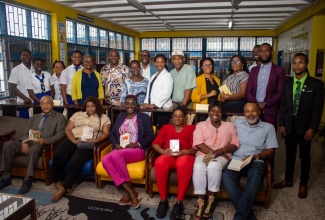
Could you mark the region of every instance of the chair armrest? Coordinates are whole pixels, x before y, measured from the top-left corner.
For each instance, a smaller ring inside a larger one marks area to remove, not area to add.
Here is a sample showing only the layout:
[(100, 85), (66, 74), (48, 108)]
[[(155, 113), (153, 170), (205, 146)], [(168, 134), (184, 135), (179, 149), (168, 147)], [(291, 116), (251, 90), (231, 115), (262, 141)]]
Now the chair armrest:
[(94, 155), (96, 166), (100, 161), (101, 163), (102, 155), (105, 155), (112, 150), (112, 149), (109, 139), (107, 139), (99, 143), (97, 143), (95, 148), (94, 149)]
[(265, 175), (267, 179), (267, 189), (271, 189), (272, 179), (272, 171), (271, 164), (269, 160), (270, 159), (265, 159), (264, 161), (265, 167), (265, 171), (266, 175)]
[(147, 155), (148, 169), (151, 170), (151, 169), (154, 165), (155, 161), (158, 157), (159, 156), (161, 155), (153, 149), (152, 148), (151, 152), (148, 152)]

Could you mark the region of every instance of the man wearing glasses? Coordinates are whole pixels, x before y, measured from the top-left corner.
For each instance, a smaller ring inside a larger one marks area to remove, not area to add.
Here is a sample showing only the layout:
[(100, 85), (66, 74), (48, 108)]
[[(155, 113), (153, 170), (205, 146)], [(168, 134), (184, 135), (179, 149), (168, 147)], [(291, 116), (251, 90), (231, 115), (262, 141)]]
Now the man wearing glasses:
[(150, 80), (151, 76), (157, 73), (157, 69), (154, 65), (150, 64), (150, 54), (148, 50), (143, 50), (140, 52), (141, 64), (141, 70), (140, 74), (147, 79)]

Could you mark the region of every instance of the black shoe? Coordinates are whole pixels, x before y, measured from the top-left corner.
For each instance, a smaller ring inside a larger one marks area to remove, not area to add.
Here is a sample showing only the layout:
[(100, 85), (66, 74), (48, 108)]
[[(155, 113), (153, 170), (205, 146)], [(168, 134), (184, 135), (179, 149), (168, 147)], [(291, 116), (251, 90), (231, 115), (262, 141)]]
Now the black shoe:
[(32, 186), (32, 180), (30, 179), (28, 180), (23, 180), (23, 183), (18, 193), (19, 195), (23, 195), (28, 193), (30, 190)]
[(9, 179), (2, 179), (0, 183), (0, 190), (2, 190), (2, 189), (7, 187), (11, 185), (12, 185), (11, 178), (7, 178)]
[(176, 220), (180, 219), (181, 216), (183, 212), (183, 203), (178, 201), (178, 202), (175, 203), (173, 208), (170, 214), (170, 220)]
[(160, 219), (165, 217), (167, 213), (169, 207), (168, 204), (168, 200), (161, 200), (159, 204), (158, 208), (156, 212), (156, 217)]

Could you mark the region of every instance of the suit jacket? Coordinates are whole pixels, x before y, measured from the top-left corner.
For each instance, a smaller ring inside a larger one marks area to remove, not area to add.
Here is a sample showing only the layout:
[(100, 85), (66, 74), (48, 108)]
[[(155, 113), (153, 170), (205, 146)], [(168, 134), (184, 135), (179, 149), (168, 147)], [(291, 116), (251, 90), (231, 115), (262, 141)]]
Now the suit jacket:
[[(41, 131), (41, 137), (47, 140), (47, 143), (50, 144), (54, 143), (54, 142), (59, 140), (65, 136), (65, 133), (66, 119), (62, 114), (52, 110), (51, 114), (49, 115), (40, 131)], [(43, 117), (42, 113), (34, 115), (30, 118), (25, 132), (20, 138), (20, 140), (28, 139), (29, 135), (29, 131), (30, 129), (37, 130)]]
[[(141, 146), (143, 150), (147, 150), (145, 149), (150, 146), (155, 137), (153, 131), (152, 125), (150, 117), (146, 114), (139, 112), (137, 112), (138, 130), (138, 139), (137, 141)], [(115, 145), (120, 143), (120, 138), (119, 129), (122, 124), (127, 116), (127, 112), (120, 112), (118, 116), (110, 133), (109, 138), (114, 149)]]
[(149, 64), (150, 70), (150, 77), (152, 77), (156, 72), (157, 74), (157, 67), (156, 69), (155, 65)]
[[(266, 89), (266, 96), (264, 101), (266, 105), (264, 109), (264, 113), (265, 115), (277, 117), (279, 105), (281, 98), (283, 84), (286, 79), (285, 71), (283, 67), (272, 64), (271, 70), (268, 82)], [(246, 87), (246, 98), (248, 102), (257, 102), (256, 97), (257, 83), (258, 79), (258, 75), (261, 65), (258, 65), (251, 70)]]
[(294, 128), (292, 123), (293, 121), (293, 87), (294, 79), (292, 78), (288, 80), (284, 83), (280, 107), (279, 116), (279, 126), (285, 126), (286, 131), (287, 135), (291, 133), (293, 129), (300, 135), (304, 135), (304, 134), (310, 127), (316, 132), (318, 129), (322, 114), (324, 101), (324, 84), (323, 82), (308, 75), (302, 88), (300, 97), (296, 123)]

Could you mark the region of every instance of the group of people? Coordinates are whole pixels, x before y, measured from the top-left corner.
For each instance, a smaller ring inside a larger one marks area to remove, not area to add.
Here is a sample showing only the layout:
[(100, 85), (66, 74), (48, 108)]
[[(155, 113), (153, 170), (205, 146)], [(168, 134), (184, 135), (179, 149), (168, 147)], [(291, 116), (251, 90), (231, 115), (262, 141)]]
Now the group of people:
[[(309, 178), (311, 140), (317, 131), (322, 113), (324, 101), (324, 86), (322, 82), (310, 76), (307, 69), (308, 57), (300, 52), (293, 57), (292, 68), (295, 74), (293, 78), (286, 80), (284, 69), (272, 63), (272, 46), (266, 43), (254, 48), (256, 64), (249, 72), (244, 56), (236, 55), (231, 58), (229, 69), (232, 74), (220, 84), (220, 80), (214, 76), (214, 61), (210, 58), (201, 59), (201, 75), (195, 78), (194, 69), (185, 63), (185, 57), (182, 51), (177, 50), (172, 52), (172, 61), (175, 68), (169, 73), (166, 68), (167, 58), (160, 54), (154, 58), (154, 66), (149, 63), (150, 55), (148, 51), (141, 51), (142, 62), (132, 60), (129, 71), (128, 66), (120, 65), (118, 51), (112, 49), (109, 54), (110, 63), (102, 68), (100, 74), (93, 70), (93, 58), (87, 55), (82, 58), (82, 54), (76, 50), (72, 56), (72, 64), (65, 69), (63, 62), (55, 62), (54, 70), (62, 73), (53, 75), (52, 79), (40, 68), (41, 59), (35, 60), (31, 81), (26, 93), (22, 88), (21, 79), (25, 77), (25, 72), (33, 69), (27, 63), (31, 61), (30, 51), (23, 50), (22, 55), (23, 63), (14, 69), (9, 81), (19, 100), (27, 103), (31, 101), (29, 97), (40, 103), (42, 113), (31, 117), (24, 136), (18, 141), (8, 141), (4, 145), (0, 169), (3, 173), (0, 189), (11, 184), (10, 172), (15, 154), (25, 154), (29, 156), (28, 170), (19, 193), (24, 194), (30, 190), (32, 177), (41, 149), (66, 136), (66, 140), (62, 141), (53, 158), (53, 180), (56, 191), (52, 199), (57, 202), (71, 187), (81, 170), (84, 163), (93, 156), (92, 148), (79, 147), (85, 142), (95, 144), (109, 138), (114, 150), (103, 158), (103, 166), (112, 178), (116, 186), (121, 186), (126, 191), (118, 203), (129, 204), (135, 209), (140, 206), (140, 196), (131, 183), (126, 164), (144, 160), (146, 148), (151, 145), (160, 155), (155, 162), (154, 167), (161, 200), (156, 213), (156, 218), (163, 218), (168, 211), (167, 188), (169, 171), (176, 170), (178, 178), (178, 191), (177, 200), (170, 215), (170, 219), (178, 219), (182, 213), (184, 195), (192, 178), (198, 205), (193, 219), (208, 218), (212, 216), (216, 193), (220, 190), (221, 181), (228, 194), (236, 210), (234, 219), (256, 219), (252, 207), (261, 182), (264, 177), (264, 159), (274, 159), (274, 150), (278, 147), (276, 132), (279, 125), (281, 135), (285, 138), (286, 152), (286, 168), (285, 179), (273, 187), (277, 189), (292, 187), (297, 145), (299, 144), (301, 163), (301, 177), (298, 197), (307, 198), (307, 185)], [(67, 124), (63, 115), (53, 111), (53, 96), (57, 94), (46, 88), (60, 87), (64, 104), (82, 105), (83, 109), (72, 116)], [(185, 125), (186, 108), (191, 100), (195, 103), (208, 103), (208, 119), (195, 125)], [(170, 115), (161, 115), (154, 119), (160, 129), (155, 138), (151, 120), (147, 114), (138, 111), (139, 106), (143, 109), (168, 107), (172, 112), (170, 125)], [(103, 102), (125, 106), (126, 111), (119, 114), (110, 132), (111, 124), (102, 107)], [(252, 161), (243, 169), (237, 172), (227, 168), (232, 159), (242, 160), (252, 155)], [(42, 138), (31, 144), (21, 144), (30, 129), (42, 130)], [(222, 113), (229, 112), (242, 112), (246, 119), (238, 119), (231, 123), (222, 121)], [(84, 126), (93, 128), (93, 137), (86, 140), (80, 140)], [(249, 178), (244, 192), (238, 187), (239, 179), (244, 175)], [(120, 143), (120, 136), (129, 133), (130, 143), (122, 147)], [(231, 93), (218, 92), (221, 85), (227, 85)], [(45, 92), (34, 90), (39, 81), (41, 90), (46, 83)], [(63, 175), (68, 160), (70, 164), (66, 175)], [(55, 77), (60, 81), (58, 87), (53, 84)], [(178, 149), (173, 151), (175, 144)]]

